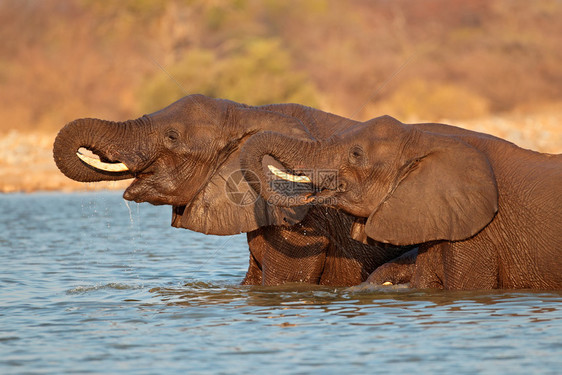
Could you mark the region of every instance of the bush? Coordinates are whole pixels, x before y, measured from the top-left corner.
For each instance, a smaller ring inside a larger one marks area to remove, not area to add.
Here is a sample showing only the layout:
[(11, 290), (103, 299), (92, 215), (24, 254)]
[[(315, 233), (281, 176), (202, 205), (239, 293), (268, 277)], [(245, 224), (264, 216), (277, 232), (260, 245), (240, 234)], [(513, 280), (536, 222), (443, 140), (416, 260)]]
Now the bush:
[(249, 42), (221, 57), (214, 50), (200, 49), (188, 51), (178, 62), (147, 78), (138, 91), (143, 110), (149, 112), (159, 109), (188, 94), (199, 93), (214, 97), (221, 97), (253, 105), (261, 105), (282, 102), (294, 102), (314, 106), (318, 104), (318, 93), (303, 73), (295, 72), (292, 66), (291, 55), (281, 47), (280, 41), (269, 39), (258, 39)]

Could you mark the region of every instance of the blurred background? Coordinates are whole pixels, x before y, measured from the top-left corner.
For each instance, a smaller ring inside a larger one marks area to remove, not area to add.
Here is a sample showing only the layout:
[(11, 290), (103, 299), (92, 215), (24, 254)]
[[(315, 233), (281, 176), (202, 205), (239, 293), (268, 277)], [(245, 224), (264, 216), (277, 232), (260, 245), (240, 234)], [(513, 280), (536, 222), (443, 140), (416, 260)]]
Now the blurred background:
[[(199, 93), (254, 105), (294, 101), (361, 121), (387, 113), (405, 122), (422, 121), (445, 122), (497, 135), (526, 148), (558, 154), (562, 149), (562, 0), (460, 0), (360, 0), (345, 2), (333, 0), (137, 0), (105, 1), (83, 0), (0, 0), (0, 143), (0, 192), (83, 189), (85, 185), (71, 182), (58, 171), (52, 162), (51, 147), (58, 128), (78, 117), (96, 117), (111, 120), (124, 120), (157, 110), (188, 94)], [(118, 183), (88, 188), (122, 188)]]

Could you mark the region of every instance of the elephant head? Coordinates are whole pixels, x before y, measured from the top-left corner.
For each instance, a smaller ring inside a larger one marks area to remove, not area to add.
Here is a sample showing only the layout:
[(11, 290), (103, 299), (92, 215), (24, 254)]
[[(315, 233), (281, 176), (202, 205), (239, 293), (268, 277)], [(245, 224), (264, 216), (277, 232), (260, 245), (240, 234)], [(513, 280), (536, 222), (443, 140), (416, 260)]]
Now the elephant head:
[[(269, 205), (249, 188), (243, 178), (239, 162), (240, 147), (250, 136), (265, 130), (275, 131), (293, 137), (310, 137), (307, 128), (296, 118), (260, 107), (251, 107), (225, 100), (213, 99), (200, 95), (190, 95), (157, 112), (127, 122), (113, 122), (95, 119), (79, 119), (67, 124), (59, 133), (54, 144), (54, 159), (59, 169), (69, 178), (84, 182), (107, 180), (134, 179), (124, 193), (124, 199), (140, 202), (147, 202), (157, 205), (173, 205), (172, 225), (205, 233), (225, 235), (251, 231), (266, 225), (292, 224), (301, 220), (307, 212), (308, 207), (283, 208)], [(100, 158), (86, 156), (80, 149), (87, 149)]]
[[(404, 124), (389, 116), (384, 116), (357, 125), (324, 141), (303, 140), (276, 133), (266, 132), (255, 135), (243, 146), (242, 167), (259, 177), (247, 180), (268, 202), (287, 207), (305, 204), (320, 204), (339, 208), (355, 216), (365, 218), (364, 233), (376, 241), (398, 245), (410, 245), (439, 240), (462, 240), (475, 235), (493, 219), (498, 209), (498, 193), (494, 175), (487, 156), (458, 137), (429, 132), (415, 126)], [(278, 184), (270, 183), (272, 175), (283, 178), (291, 184), (291, 188), (278, 189)], [(281, 170), (274, 165), (268, 166), (270, 173), (262, 166), (265, 157), (272, 157), (285, 167)], [(308, 183), (309, 189), (300, 188)], [(362, 233), (351, 233), (360, 237)]]

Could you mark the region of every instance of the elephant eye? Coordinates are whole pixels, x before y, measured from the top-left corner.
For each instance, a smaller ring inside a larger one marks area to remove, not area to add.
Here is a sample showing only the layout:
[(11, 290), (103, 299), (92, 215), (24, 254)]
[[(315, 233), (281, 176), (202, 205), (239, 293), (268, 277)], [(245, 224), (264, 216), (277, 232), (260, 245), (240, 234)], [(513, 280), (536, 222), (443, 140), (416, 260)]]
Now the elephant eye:
[(364, 152), (361, 146), (357, 145), (355, 145), (350, 149), (349, 154), (349, 159), (352, 164), (360, 164), (362, 161), (364, 157)]
[(179, 139), (179, 134), (175, 129), (171, 129), (167, 131), (165, 137), (167, 141), (174, 143)]

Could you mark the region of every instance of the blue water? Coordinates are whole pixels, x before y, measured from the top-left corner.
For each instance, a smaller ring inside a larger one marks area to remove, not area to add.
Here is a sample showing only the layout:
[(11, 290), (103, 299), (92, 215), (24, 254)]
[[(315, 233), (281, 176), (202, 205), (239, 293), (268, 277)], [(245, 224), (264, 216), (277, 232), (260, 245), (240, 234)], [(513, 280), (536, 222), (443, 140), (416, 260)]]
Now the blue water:
[(398, 287), (370, 289), (327, 288), (293, 285), (278, 287), (243, 287), (238, 285), (247, 270), (248, 254), (245, 236), (220, 237), (204, 235), (170, 227), (171, 208), (124, 202), (118, 193), (85, 192), (77, 194), (0, 195), (0, 374), (196, 374), (247, 373), (341, 374), (346, 373), (457, 374), (562, 374), (562, 292), (497, 291), (485, 293), (465, 292), (461, 293), (414, 291)]

